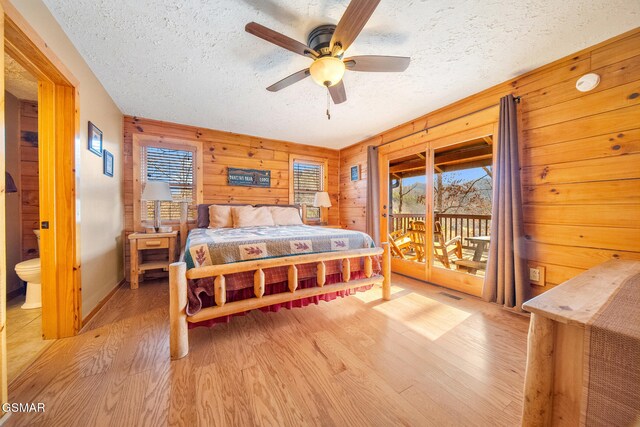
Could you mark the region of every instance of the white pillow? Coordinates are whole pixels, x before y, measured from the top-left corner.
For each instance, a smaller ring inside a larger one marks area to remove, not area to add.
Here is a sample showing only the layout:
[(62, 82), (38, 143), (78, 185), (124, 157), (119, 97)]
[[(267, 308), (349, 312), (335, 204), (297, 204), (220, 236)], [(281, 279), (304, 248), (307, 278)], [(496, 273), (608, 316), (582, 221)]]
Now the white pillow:
[(281, 207), (273, 206), (271, 208), (271, 212), (275, 225), (281, 226), (288, 225), (303, 225), (299, 210), (294, 207)]
[(275, 226), (269, 207), (232, 206), (233, 226), (237, 228), (256, 226)]
[(209, 205), (209, 228), (233, 228), (233, 220), (232, 216), (231, 211), (232, 206), (216, 205)]

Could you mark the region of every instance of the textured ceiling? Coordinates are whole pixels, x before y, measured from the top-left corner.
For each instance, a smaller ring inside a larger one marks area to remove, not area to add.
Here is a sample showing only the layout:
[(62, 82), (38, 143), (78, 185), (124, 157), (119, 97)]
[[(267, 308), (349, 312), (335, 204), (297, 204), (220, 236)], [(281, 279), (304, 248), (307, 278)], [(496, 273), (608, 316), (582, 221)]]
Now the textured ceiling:
[(336, 148), (343, 147), (564, 56), (634, 28), (640, 21), (640, 1), (634, 0), (445, 0), (401, 1), (383, 0), (360, 36), (348, 51), (347, 55), (370, 54), (412, 56), (412, 63), (404, 74), (392, 74), (347, 72), (344, 79), (349, 100), (332, 108), (331, 121), (325, 118), (326, 91), (307, 79), (277, 93), (266, 92), (266, 87), (292, 73), (308, 66), (310, 61), (243, 32), (245, 23), (255, 21), (305, 43), (309, 31), (319, 24), (337, 23), (349, 0), (43, 0), (122, 111), (126, 114), (223, 130)]
[(5, 89), (10, 93), (19, 99), (33, 101), (37, 101), (38, 95), (38, 84), (36, 78), (33, 76), (12, 58), (5, 53), (4, 55), (5, 67), (4, 73), (5, 79)]

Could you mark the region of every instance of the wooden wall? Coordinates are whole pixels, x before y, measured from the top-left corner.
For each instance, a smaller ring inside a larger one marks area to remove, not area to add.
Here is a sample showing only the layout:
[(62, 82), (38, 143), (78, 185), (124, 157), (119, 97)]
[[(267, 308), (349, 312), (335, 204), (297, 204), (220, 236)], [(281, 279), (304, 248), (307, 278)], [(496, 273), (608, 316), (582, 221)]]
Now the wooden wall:
[[(131, 233), (136, 227), (133, 218), (133, 170), (132, 147), (134, 134), (154, 135), (160, 139), (167, 138), (202, 142), (204, 158), (203, 162), (204, 176), (203, 197), (204, 203), (289, 204), (289, 153), (328, 158), (328, 191), (331, 197), (333, 206), (329, 211), (329, 224), (339, 224), (339, 151), (299, 144), (170, 123), (128, 116), (124, 116), (123, 174), (124, 178), (125, 212), (125, 234)], [(271, 188), (258, 188), (231, 186), (227, 185), (227, 170), (228, 166), (243, 168), (266, 169), (271, 171)], [(129, 271), (128, 261), (129, 255), (128, 240), (125, 250), (125, 272)]]
[(22, 259), (26, 260), (39, 257), (37, 239), (32, 230), (39, 228), (39, 197), (38, 158), (38, 102), (21, 100), (20, 105), (20, 147), (21, 169), (21, 188), (20, 188), (22, 204)]
[[(346, 228), (365, 230), (366, 177), (366, 147), (392, 141), (418, 131), (498, 103), (499, 98), (509, 93), (523, 97), (519, 106), (522, 126), (521, 141), (526, 243), (529, 258), (532, 262), (546, 267), (547, 289), (611, 258), (640, 259), (640, 28), (552, 63), (375, 136), (341, 151), (340, 200), (340, 222)], [(601, 75), (601, 84), (591, 92), (583, 93), (575, 89), (576, 80), (588, 71)], [(360, 164), (363, 179), (354, 183), (349, 181), (348, 170), (355, 164)]]

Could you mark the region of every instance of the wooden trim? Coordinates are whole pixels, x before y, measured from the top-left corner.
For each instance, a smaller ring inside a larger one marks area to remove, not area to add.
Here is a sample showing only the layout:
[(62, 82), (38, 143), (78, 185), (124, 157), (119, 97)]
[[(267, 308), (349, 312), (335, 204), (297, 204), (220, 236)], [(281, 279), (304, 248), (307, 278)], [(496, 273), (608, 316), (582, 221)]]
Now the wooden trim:
[[(294, 163), (298, 161), (304, 163), (321, 165), (323, 168), (323, 186), (322, 191), (328, 191), (329, 186), (328, 181), (328, 158), (309, 156), (297, 154), (289, 154), (289, 204), (294, 204), (295, 199), (294, 192)], [(328, 223), (328, 212), (327, 208), (320, 208), (321, 213), (320, 222), (323, 223)], [(302, 205), (305, 206), (303, 218), (303, 221), (306, 225), (306, 205)]]
[[(142, 191), (140, 179), (140, 147), (148, 146), (178, 150), (186, 150), (194, 152), (194, 165), (195, 171), (194, 175), (195, 199), (194, 201), (197, 205), (203, 203), (203, 159), (204, 155), (201, 141), (185, 140), (139, 134), (133, 134), (132, 154), (133, 172), (133, 221), (134, 231), (139, 232), (144, 231), (144, 225), (141, 219), (141, 195)], [(164, 221), (165, 225), (172, 225), (181, 227), (181, 220), (174, 221)]]
[(76, 190), (79, 185), (79, 158), (76, 158), (76, 147), (80, 142), (79, 101), (78, 82), (46, 44), (7, 0), (0, 0), (5, 8), (5, 23), (4, 42), (11, 46), (7, 53), (13, 54), (30, 73), (39, 77), (39, 115), (38, 119), (39, 147), (39, 177), (40, 221), (48, 221), (50, 228), (42, 229), (41, 238), (42, 252), (50, 255), (42, 258), (43, 304), (43, 336), (48, 339), (75, 335), (81, 326), (81, 308), (79, 220), (76, 216), (75, 206), (78, 202), (79, 194)]
[(86, 315), (83, 319), (83, 330), (93, 318), (103, 307), (113, 296), (124, 283), (126, 282), (124, 278), (118, 282), (115, 286), (91, 311), (91, 312)]
[[(4, 242), (0, 252), (0, 279), (0, 404), (5, 404), (8, 400), (7, 354), (6, 308), (7, 296), (7, 287), (6, 274), (7, 268), (6, 245), (6, 222), (4, 218), (6, 214), (6, 183), (3, 177), (0, 181), (0, 211), (3, 212), (3, 219), (0, 223), (0, 242)], [(0, 124), (3, 130), (0, 134), (0, 176), (5, 177), (6, 150), (5, 123), (5, 99), (4, 76), (0, 81), (0, 103), (1, 107), (0, 116)], [(0, 425), (10, 416), (4, 410), (0, 409)], [(4, 18), (0, 24), (0, 28), (4, 33), (5, 21)], [(4, 69), (4, 54), (0, 60), (3, 71)], [(3, 5), (4, 4), (0, 3), (0, 12), (4, 17)], [(4, 38), (0, 42), (0, 46), (4, 50)]]
[(79, 87), (79, 81), (70, 71), (39, 35), (35, 29), (27, 22), (9, 0), (0, 0), (4, 13), (6, 24), (4, 28), (6, 53), (18, 53), (18, 58), (13, 58), (40, 80), (46, 80), (57, 84), (75, 87)]

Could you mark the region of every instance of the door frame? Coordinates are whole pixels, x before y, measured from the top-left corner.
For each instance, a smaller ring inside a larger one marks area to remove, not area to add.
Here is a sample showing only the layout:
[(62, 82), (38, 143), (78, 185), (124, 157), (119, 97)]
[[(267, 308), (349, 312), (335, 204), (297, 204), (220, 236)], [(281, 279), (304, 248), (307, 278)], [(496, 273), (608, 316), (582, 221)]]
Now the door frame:
[[(379, 154), (380, 193), (380, 211), (382, 215), (380, 219), (380, 235), (383, 242), (388, 241), (389, 233), (389, 220), (392, 214), (391, 207), (389, 202), (392, 192), (390, 188), (389, 169), (389, 163), (394, 160), (407, 156), (424, 152), (428, 153), (425, 157), (425, 168), (428, 168), (428, 160), (430, 156), (430, 151), (425, 141), (420, 142), (416, 140), (416, 143), (404, 148), (394, 151), (384, 151)], [(391, 271), (425, 281), (429, 279), (427, 268), (429, 262), (431, 251), (429, 239), (427, 235), (427, 246), (425, 249), (427, 256), (424, 263), (391, 257)], [(429, 228), (429, 222), (428, 213), (430, 209), (429, 204), (429, 197), (425, 205), (425, 223), (428, 230)], [(427, 174), (426, 179), (427, 190), (429, 187), (429, 178)]]
[[(38, 107), (39, 203), (41, 227), (40, 251), (47, 255), (41, 261), (43, 338), (52, 339), (73, 336), (80, 330), (82, 322), (81, 310), (80, 227), (79, 201), (80, 131), (78, 81), (8, 0), (0, 0), (1, 27), (3, 32), (2, 49), (38, 79)], [(7, 403), (6, 316), (6, 281), (3, 273), (0, 279), (0, 400)], [(0, 132), (0, 173), (4, 172), (5, 152), (4, 132)], [(0, 118), (4, 130), (4, 80), (3, 76), (0, 91)], [(6, 252), (3, 244), (0, 259), (0, 271), (6, 271)], [(0, 209), (4, 209), (5, 201), (4, 180), (2, 180), (0, 195)], [(4, 222), (0, 228), (0, 241), (6, 242)], [(48, 228), (43, 228), (42, 222), (48, 222)], [(4, 54), (0, 62), (4, 69)]]
[[(408, 136), (383, 146), (379, 147), (380, 193), (380, 213), (381, 241), (388, 241), (388, 229), (387, 206), (389, 198), (389, 160), (420, 152), (426, 151), (426, 171), (434, 171), (434, 154), (436, 149), (491, 135), (493, 139), (493, 165), (495, 170), (496, 149), (498, 138), (498, 127), (499, 109), (497, 105), (474, 114), (445, 122), (441, 125), (437, 125), (421, 133)], [(461, 273), (432, 266), (433, 262), (433, 173), (426, 173), (427, 190), (426, 195), (426, 217), (425, 222), (428, 232), (426, 239), (426, 246), (427, 256), (425, 264), (392, 259), (392, 271), (475, 296), (481, 296), (484, 279), (473, 275)], [(424, 266), (424, 271), (411, 267)]]

